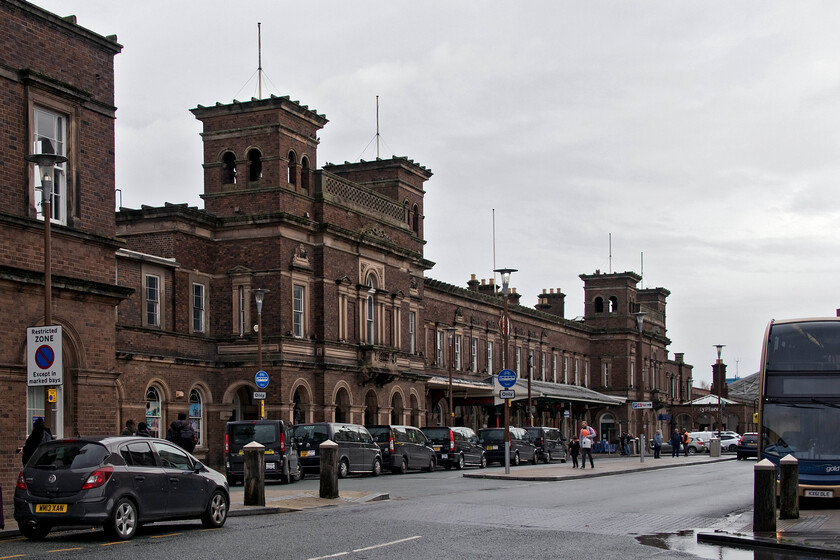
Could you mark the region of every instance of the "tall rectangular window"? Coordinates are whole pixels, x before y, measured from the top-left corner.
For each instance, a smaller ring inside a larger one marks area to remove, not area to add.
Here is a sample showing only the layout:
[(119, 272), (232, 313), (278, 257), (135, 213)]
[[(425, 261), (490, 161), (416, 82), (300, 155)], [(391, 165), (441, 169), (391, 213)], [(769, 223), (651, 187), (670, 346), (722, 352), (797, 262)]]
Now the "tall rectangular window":
[(146, 311), (146, 325), (160, 327), (160, 277), (150, 274), (145, 277)]
[(304, 320), (305, 316), (304, 311), (304, 287), (300, 285), (293, 285), (293, 335), (298, 338), (303, 338), (305, 329)]
[(584, 361), (584, 386), (589, 388), (590, 384), (590, 378), (589, 361)]
[(436, 362), (438, 367), (441, 368), (445, 367), (444, 358), (444, 331), (437, 331), (437, 358)]
[(373, 296), (369, 294), (366, 299), (366, 340), (368, 345), (373, 345), (375, 341), (374, 334), (374, 329), (375, 325), (374, 320), (374, 301)]
[(563, 383), (566, 384), (568, 383), (568, 379), (569, 361), (568, 357), (564, 356), (563, 361)]
[[(67, 153), (66, 139), (67, 117), (40, 107), (35, 107), (33, 116), (34, 126), (34, 133), (32, 153), (43, 153), (42, 150), (52, 149), (53, 153), (66, 157)], [(51, 221), (63, 224), (67, 223), (66, 209), (67, 205), (67, 162), (55, 164), (50, 213), (51, 211)], [(43, 219), (43, 211), (41, 207), (42, 189), (38, 167), (36, 164), (34, 173), (36, 188), (36, 204), (39, 219)]]
[(487, 372), (491, 374), (495, 372), (493, 362), (493, 342), (488, 340), (487, 343), (487, 350), (486, 348), (487, 356), (487, 362), (486, 366), (487, 368)]
[(517, 374), (521, 374), (522, 370), (521, 365), (521, 349), (520, 347), (516, 347), (515, 352), (515, 358), (516, 372)]
[(630, 367), (630, 375), (629, 384), (631, 388), (636, 386), (635, 385), (635, 363), (631, 360)]
[(528, 355), (528, 378), (533, 380), (534, 372), (535, 368), (534, 361), (534, 351), (529, 348)]
[(541, 352), (541, 380), (544, 381), (546, 380), (546, 356), (545, 352)]
[(552, 374), (553, 382), (557, 384), (557, 356), (556, 354), (552, 354)]
[(609, 387), (610, 380), (609, 369), (609, 363), (604, 363), (603, 366), (603, 386), (605, 387)]
[(245, 296), (245, 288), (241, 284), (238, 288), (237, 301), (238, 299), (238, 322), (239, 332), (240, 336), (244, 336), (246, 328), (245, 321), (245, 307), (246, 303)]
[(478, 338), (471, 338), (471, 360), (470, 369), (473, 373), (477, 372), (477, 356)]
[(574, 382), (575, 386), (580, 384), (579, 371), (579, 360), (575, 358), (574, 363)]
[(203, 284), (193, 283), (192, 306), (193, 332), (201, 333), (205, 331), (205, 287)]
[(409, 354), (414, 355), (416, 352), (416, 312), (412, 311), (409, 311)]
[(454, 340), (454, 351), (455, 355), (454, 360), (454, 368), (457, 370), (461, 370), (461, 335), (456, 333)]

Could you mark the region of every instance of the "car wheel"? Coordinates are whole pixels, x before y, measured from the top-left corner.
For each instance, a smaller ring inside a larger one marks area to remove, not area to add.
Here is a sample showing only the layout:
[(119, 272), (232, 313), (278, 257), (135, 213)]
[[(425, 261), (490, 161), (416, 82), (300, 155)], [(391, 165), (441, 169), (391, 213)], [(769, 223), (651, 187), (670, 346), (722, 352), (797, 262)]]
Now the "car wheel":
[(122, 498), (117, 503), (110, 518), (106, 523), (105, 529), (109, 535), (120, 540), (129, 540), (134, 536), (139, 526), (137, 509), (134, 503), (130, 499)]
[(730, 452), (734, 452), (737, 451), (737, 445), (733, 444), (731, 445), (730, 445), (728, 449)]
[(349, 473), (349, 464), (346, 459), (342, 459), (339, 463), (338, 468), (338, 478), (346, 478)]
[(378, 457), (374, 461), (373, 467), (371, 473), (372, 476), (378, 476), (381, 474), (382, 468), (381, 461)]
[(41, 540), (45, 538), (52, 528), (47, 524), (30, 518), (19, 525), (19, 530), (23, 536), (30, 540)]
[(693, 447), (689, 447), (688, 450), (688, 454), (693, 455), (697, 453), (697, 450)]
[(221, 528), (225, 523), (229, 506), (227, 496), (220, 490), (216, 490), (212, 496), (208, 504), (206, 509), (201, 518), (202, 523), (205, 527), (212, 528)]
[(302, 468), (299, 463), (298, 463), (296, 468), (291, 475), (292, 482), (296, 482), (302, 480), (303, 476)]
[(482, 453), (479, 465), (479, 467), (483, 469), (487, 467), (487, 458), (485, 453)]
[(457, 461), (456, 467), (458, 470), (462, 470), (464, 468), (465, 464), (465, 460), (463, 454), (459, 454)]
[(550, 452), (546, 452), (545, 461), (543, 461), (547, 464), (549, 464), (551, 461), (551, 454)]
[(428, 469), (428, 472), (434, 472), (434, 471), (436, 467), (436, 462), (434, 457), (431, 457), (429, 461)]
[(408, 471), (408, 467), (407, 458), (403, 457), (399, 467), (398, 466), (397, 472), (400, 474), (404, 474)]
[(518, 453), (519, 452), (515, 453), (513, 459), (512, 457), (511, 463), (512, 465), (517, 466), (520, 464), (520, 457)]

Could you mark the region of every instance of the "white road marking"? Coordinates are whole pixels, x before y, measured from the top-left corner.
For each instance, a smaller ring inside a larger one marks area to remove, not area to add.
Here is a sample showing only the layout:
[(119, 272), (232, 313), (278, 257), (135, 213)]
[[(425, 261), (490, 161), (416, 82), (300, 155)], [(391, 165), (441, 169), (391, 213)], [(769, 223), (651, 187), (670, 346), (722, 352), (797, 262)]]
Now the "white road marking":
[(421, 536), (415, 536), (393, 541), (347, 551), (324, 556), (310, 558), (309, 560), (323, 560), (331, 558), (335, 558), (348, 555), (353, 553), (362, 552), (384, 547), (402, 543), (421, 538)]

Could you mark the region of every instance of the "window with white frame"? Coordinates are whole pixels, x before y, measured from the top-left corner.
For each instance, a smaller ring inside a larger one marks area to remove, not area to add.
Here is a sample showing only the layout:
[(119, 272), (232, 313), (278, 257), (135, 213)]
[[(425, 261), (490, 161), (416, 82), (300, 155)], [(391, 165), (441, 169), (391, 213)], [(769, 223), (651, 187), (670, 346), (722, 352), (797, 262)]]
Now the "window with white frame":
[(189, 421), (196, 435), (198, 447), (204, 447), (203, 432), (203, 411), (201, 394), (195, 389), (190, 390), (189, 403), (189, 411), (188, 415)]
[(546, 356), (545, 352), (541, 352), (541, 380), (544, 381), (546, 380)]
[(293, 333), (296, 338), (304, 338), (305, 327), (304, 320), (305, 316), (304, 309), (304, 297), (305, 293), (304, 286), (298, 285), (293, 285)]
[[(51, 150), (55, 155), (67, 156), (67, 116), (36, 105), (33, 112), (34, 133), (32, 153), (45, 153), (41, 150)], [(62, 224), (67, 224), (67, 162), (55, 164), (50, 211), (51, 215), (51, 221)], [(33, 175), (35, 182), (36, 206), (38, 213), (38, 219), (44, 219), (41, 206), (42, 194), (42, 187), (38, 168), (36, 164)]]
[(439, 330), (437, 333), (437, 346), (436, 344), (437, 356), (436, 363), (439, 368), (445, 367), (444, 358), (444, 331)]
[(493, 342), (489, 340), (487, 342), (486, 354), (487, 352), (487, 363), (486, 365), (488, 373), (494, 373), (493, 356)]
[(521, 348), (517, 346), (515, 350), (515, 358), (516, 372), (517, 374), (521, 374), (522, 370), (521, 365)]
[(473, 373), (477, 372), (477, 359), (478, 339), (473, 337), (471, 340), (471, 358), (470, 369)]
[(237, 293), (238, 311), (237, 315), (238, 331), (240, 336), (244, 336), (246, 329), (246, 324), (245, 313), (246, 307), (245, 288), (242, 284), (238, 288)]
[(205, 332), (205, 285), (198, 283), (194, 283), (192, 293), (192, 328), (193, 332), (200, 333)]
[(145, 279), (145, 322), (146, 326), (161, 327), (160, 317), (161, 299), (161, 277), (153, 274), (146, 274)]
[(454, 338), (454, 369), (461, 371), (461, 334), (456, 334)]
[(552, 354), (552, 378), (554, 383), (557, 383), (557, 356), (556, 354)]
[(584, 386), (589, 388), (590, 384), (590, 378), (589, 361), (587, 360), (585, 361), (584, 362)]
[(631, 361), (630, 366), (630, 375), (629, 384), (631, 388), (636, 386), (635, 385), (635, 362)]
[(575, 359), (574, 362), (574, 382), (575, 386), (580, 384), (579, 373), (579, 359)]
[(375, 301), (374, 299), (375, 289), (372, 277), (368, 277), (368, 290), (365, 302), (366, 312), (365, 310), (366, 332), (366, 343), (372, 346), (375, 342)]
[(160, 394), (156, 387), (152, 386), (147, 389), (146, 398), (146, 409), (145, 416), (147, 428), (153, 437), (162, 437), (161, 427), (162, 423), (162, 404)]
[(409, 317), (408, 315), (409, 325), (409, 354), (414, 355), (416, 352), (416, 311), (409, 311)]
[(604, 387), (609, 387), (610, 379), (610, 374), (609, 369), (610, 365), (607, 361), (603, 365), (603, 378), (602, 383)]

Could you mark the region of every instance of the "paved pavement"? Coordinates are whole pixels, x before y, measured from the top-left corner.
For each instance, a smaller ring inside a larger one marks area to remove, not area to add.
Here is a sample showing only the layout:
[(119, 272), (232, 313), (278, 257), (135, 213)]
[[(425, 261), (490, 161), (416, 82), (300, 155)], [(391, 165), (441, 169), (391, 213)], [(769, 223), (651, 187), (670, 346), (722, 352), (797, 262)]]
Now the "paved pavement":
[[(736, 532), (700, 533), (697, 538), (699, 542), (743, 548), (767, 548), (795, 553), (807, 553), (840, 556), (840, 509), (800, 510), (800, 518), (796, 520), (778, 520), (776, 533), (753, 533), (751, 515), (745, 515), (746, 525)], [(509, 475), (500, 469), (472, 470), (464, 473), (463, 477), (504, 480), (559, 481), (619, 475), (627, 473), (666, 468), (680, 468), (735, 459), (731, 456), (718, 457), (698, 456), (676, 458), (664, 457), (658, 461), (648, 456), (643, 463), (638, 457), (604, 456), (596, 456), (595, 468), (573, 469), (570, 464), (553, 463), (549, 466), (521, 466), (512, 468)], [(244, 506), (242, 487), (232, 488), (229, 516), (276, 514), (323, 507), (334, 507), (390, 499), (387, 492), (360, 492), (340, 491), (340, 498), (333, 500), (319, 498), (317, 491), (301, 491), (288, 486), (278, 487), (273, 485), (266, 488), (266, 506)], [(14, 519), (7, 518), (5, 530), (0, 530), (0, 539), (20, 535)]]

